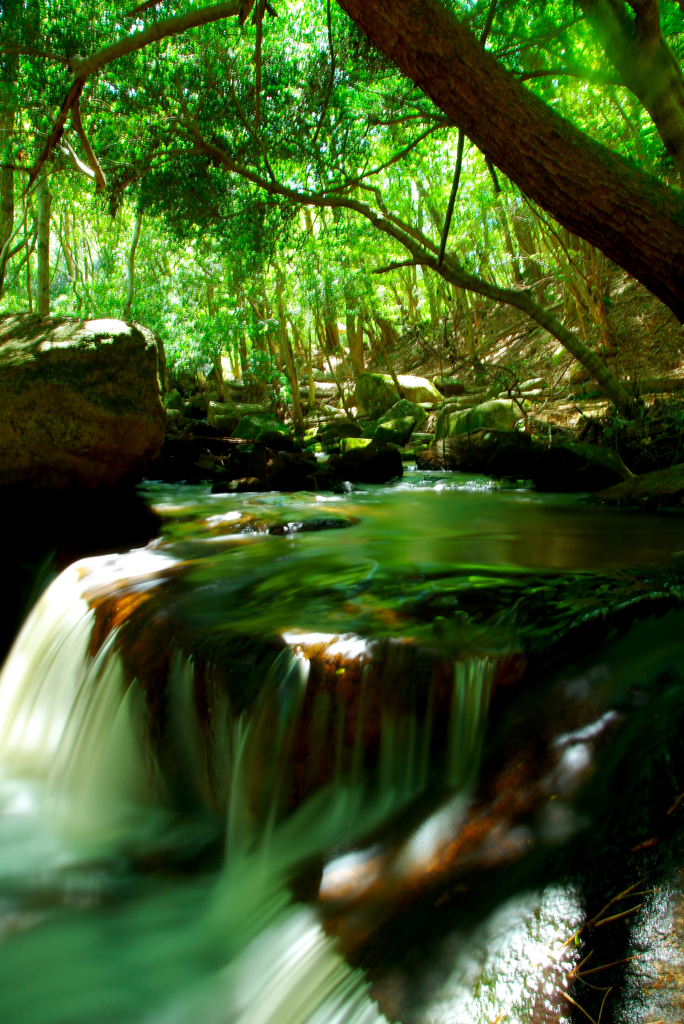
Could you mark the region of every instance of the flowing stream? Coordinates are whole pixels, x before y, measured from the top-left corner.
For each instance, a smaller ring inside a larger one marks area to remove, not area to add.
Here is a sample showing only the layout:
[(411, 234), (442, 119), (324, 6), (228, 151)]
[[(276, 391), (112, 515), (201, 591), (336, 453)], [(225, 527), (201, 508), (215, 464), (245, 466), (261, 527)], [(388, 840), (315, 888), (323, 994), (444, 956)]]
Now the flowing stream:
[[(652, 869), (660, 880), (635, 916), (606, 929), (606, 954), (621, 959), (661, 946), (680, 850), (676, 814), (666, 814), (684, 780), (681, 728), (684, 702), (684, 520), (594, 508), (583, 500), (494, 487), (483, 479), (413, 472), (398, 485), (322, 495), (210, 495), (208, 486), (148, 485), (143, 494), (164, 518), (162, 537), (144, 549), (81, 560), (56, 577), (31, 610), (0, 674), (0, 1019), (7, 1024), (239, 1024), (455, 1024), (570, 1020), (578, 994), (571, 974), (589, 948), (571, 937), (600, 902)], [(602, 1019), (645, 1021), (644, 979), (630, 966), (617, 982)]]

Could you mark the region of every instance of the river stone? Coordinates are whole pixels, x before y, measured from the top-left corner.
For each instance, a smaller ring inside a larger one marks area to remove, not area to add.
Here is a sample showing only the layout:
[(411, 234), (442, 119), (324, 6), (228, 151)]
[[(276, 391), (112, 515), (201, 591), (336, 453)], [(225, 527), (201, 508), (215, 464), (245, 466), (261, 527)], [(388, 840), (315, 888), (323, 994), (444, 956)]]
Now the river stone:
[(124, 480), (139, 478), (164, 444), (166, 417), (162, 399), (163, 350), (155, 334), (138, 324), (112, 320), (85, 321), (66, 317), (42, 318), (29, 314), (0, 315), (0, 396), (2, 407), (0, 422), (0, 484), (50, 488), (113, 486)]
[[(362, 408), (371, 419), (376, 419), (389, 410), (400, 398), (391, 376), (387, 374), (364, 372), (358, 378), (355, 391), (356, 406)], [(427, 379), (410, 375), (398, 375), (398, 380), (404, 394), (405, 399), (415, 404), (422, 402), (435, 403), (442, 401), (442, 395)]]
[(239, 423), (239, 416), (233, 411), (233, 407), (228, 403), (209, 402), (207, 413), (207, 419), (209, 424), (219, 430), (228, 437)]
[(345, 453), (357, 448), (364, 448), (371, 444), (371, 439), (360, 437), (348, 437), (341, 440), (341, 451)]
[(504, 477), (527, 478), (531, 475), (532, 461), (535, 456), (530, 435), (518, 430), (479, 430), (441, 439), (416, 457), (418, 469), (449, 470), (480, 473)]
[(379, 417), (379, 423), (385, 423), (400, 418), (412, 418), (416, 427), (421, 426), (427, 418), (427, 412), (422, 406), (404, 399), (394, 404), (386, 413)]
[(345, 421), (338, 421), (324, 426), (320, 432), (322, 438), (326, 439), (330, 437), (347, 438), (357, 438), (362, 436), (363, 431), (361, 426), (355, 422)]
[(252, 413), (243, 416), (232, 433), (234, 437), (259, 441), (276, 450), (292, 450), (292, 440), (285, 424), (272, 414), (262, 413)]
[(435, 430), (435, 437), (436, 441), (446, 437), (454, 436), (483, 428), (491, 430), (503, 430), (512, 428), (523, 416), (519, 405), (512, 400), (499, 399), (485, 402), (469, 409), (455, 410), (449, 407), (445, 407), (438, 417)]
[(535, 463), (532, 475), (532, 480), (538, 489), (548, 491), (571, 492), (579, 491), (594, 492), (601, 491), (631, 477), (630, 473), (620, 457), (614, 450), (597, 445), (580, 442), (566, 442), (551, 445), (543, 451)]
[(335, 460), (332, 467), (337, 477), (345, 481), (375, 484), (383, 484), (393, 479), (403, 476), (403, 465), (400, 452), (396, 447), (390, 444), (379, 444), (374, 441), (363, 448), (354, 448)]
[(171, 409), (177, 410), (179, 414), (183, 415), (183, 402), (181, 396), (177, 390), (172, 389), (167, 391), (164, 397), (164, 404), (167, 411)]
[(668, 468), (630, 477), (622, 482), (601, 491), (595, 495), (596, 500), (627, 505), (676, 505), (684, 502), (684, 465), (679, 464)]
[(398, 418), (386, 421), (380, 422), (373, 437), (373, 441), (380, 443), (390, 443), (403, 447), (408, 441), (413, 431), (415, 424), (413, 417), (398, 417)]
[(459, 396), (465, 394), (465, 387), (464, 383), (456, 378), (447, 376), (433, 378), (433, 384), (444, 396)]
[(548, 387), (548, 383), (545, 378), (540, 377), (527, 380), (520, 385), (518, 390), (522, 393), (536, 392)]

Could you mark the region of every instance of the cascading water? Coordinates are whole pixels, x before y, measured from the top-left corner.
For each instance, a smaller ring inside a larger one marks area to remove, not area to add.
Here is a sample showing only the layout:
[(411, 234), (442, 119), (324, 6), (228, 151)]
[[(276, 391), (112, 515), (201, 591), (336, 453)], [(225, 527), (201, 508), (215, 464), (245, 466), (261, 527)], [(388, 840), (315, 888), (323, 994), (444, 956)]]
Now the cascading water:
[[(547, 607), (542, 633), (572, 629), (608, 607), (587, 576), (572, 577), (573, 610), (557, 577), (521, 577), (522, 567), (475, 565), (454, 548), (483, 546), (483, 528), (456, 530), (444, 549), (444, 521), (402, 548), (397, 501), (415, 512), (415, 494), (395, 490), (338, 500), (359, 533), (280, 530), (297, 515), (315, 524), (316, 499), (245, 499), (240, 510), (198, 493), (191, 527), (186, 508), (176, 511), (165, 541), (140, 552), (85, 560), (64, 571), (32, 608), (0, 675), (0, 1019), (16, 1024), (134, 1024), (243, 1024), (366, 1024), (387, 1019), (429, 1024), (491, 1021), (505, 1011), (508, 1021), (564, 1020), (577, 948), (563, 943), (584, 917), (580, 888), (534, 867), (534, 851), (555, 850), (587, 827), (574, 799), (603, 746), (632, 721), (622, 705), (635, 665), (546, 684), (535, 711), (517, 696), (514, 735), (506, 713), (488, 740), (489, 703), (509, 699), (540, 639), (523, 646), (527, 604)], [(679, 600), (670, 582), (641, 584), (606, 571), (608, 601)], [(542, 718), (545, 738), (529, 765), (519, 751)], [(509, 866), (530, 864), (507, 886)], [(498, 520), (492, 535), (497, 558), (502, 544)], [(443, 501), (445, 493), (429, 490), (419, 500)], [(383, 517), (386, 533), (362, 524)]]

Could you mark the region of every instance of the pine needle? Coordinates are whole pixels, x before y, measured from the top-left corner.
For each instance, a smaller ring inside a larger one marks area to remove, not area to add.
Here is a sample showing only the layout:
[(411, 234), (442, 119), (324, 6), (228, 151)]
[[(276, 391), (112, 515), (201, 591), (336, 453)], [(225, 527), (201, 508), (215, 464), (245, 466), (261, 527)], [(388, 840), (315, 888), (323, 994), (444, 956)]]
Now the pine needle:
[(570, 996), (561, 990), (560, 994), (569, 1002), (576, 1006), (592, 1024), (598, 1024), (585, 1009)]
[(595, 928), (627, 916), (637, 910), (644, 906), (644, 902), (634, 907), (619, 914), (613, 915), (612, 916), (596, 922)]

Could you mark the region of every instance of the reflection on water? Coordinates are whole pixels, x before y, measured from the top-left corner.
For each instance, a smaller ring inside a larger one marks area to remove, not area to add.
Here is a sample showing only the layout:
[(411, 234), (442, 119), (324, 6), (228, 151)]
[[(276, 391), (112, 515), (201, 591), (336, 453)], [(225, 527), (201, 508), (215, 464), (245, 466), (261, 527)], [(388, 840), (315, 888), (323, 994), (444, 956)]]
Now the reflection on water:
[(647, 709), (658, 709), (657, 742), (677, 727), (684, 642), (677, 613), (611, 641), (593, 657), (528, 684), (526, 664), (574, 629), (608, 623), (592, 642), (606, 640), (611, 613), (645, 602), (664, 610), (680, 601), (678, 554), (683, 545), (679, 520), (597, 510), (577, 500), (488, 488), (464, 478), (409, 473), (400, 486), (332, 495), (210, 495), (208, 487), (152, 486), (147, 495), (166, 520), (162, 538), (143, 551), (85, 560), (64, 571), (35, 606), (0, 675), (0, 1019), (16, 1024), (153, 1024), (370, 1024), (389, 1019), (411, 1024), (567, 1020), (577, 947), (562, 945), (584, 919), (583, 891), (567, 873), (554, 878), (548, 857), (598, 825), (618, 777)]

